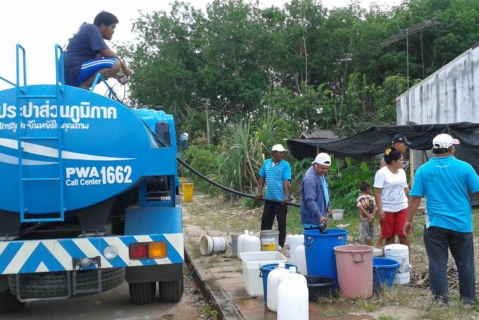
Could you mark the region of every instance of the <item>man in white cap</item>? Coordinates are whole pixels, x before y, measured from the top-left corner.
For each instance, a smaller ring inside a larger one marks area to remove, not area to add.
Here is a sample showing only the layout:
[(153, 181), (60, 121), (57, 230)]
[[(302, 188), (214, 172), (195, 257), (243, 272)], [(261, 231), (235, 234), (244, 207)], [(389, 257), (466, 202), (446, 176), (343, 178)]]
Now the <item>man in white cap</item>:
[(473, 231), (472, 210), (468, 192), (474, 193), (479, 199), (479, 178), (471, 165), (454, 157), (455, 146), (460, 142), (447, 134), (439, 134), (433, 140), (432, 152), (436, 155), (417, 170), (412, 188), (409, 194), (409, 209), (404, 229), (406, 235), (412, 234), (414, 230), (413, 219), (420, 203), (421, 197), (426, 197), (426, 219), (424, 227), (424, 242), (429, 261), (429, 283), (434, 299), (443, 304), (448, 306), (448, 281), (447, 275), (448, 253), (449, 249), (455, 261), (459, 279), (459, 291), (462, 302), (466, 305), (475, 306), (475, 277)]
[(329, 208), (329, 191), (325, 176), (328, 172), (331, 165), (331, 159), (329, 155), (325, 153), (319, 153), (316, 157), (311, 166), (306, 172), (302, 180), (301, 187), (301, 203), (300, 207), (301, 217), (301, 222), (304, 229), (319, 229), (319, 222), (326, 222)]
[(276, 216), (279, 233), (279, 246), (283, 248), (286, 236), (287, 206), (283, 203), (288, 201), (290, 195), (289, 182), (291, 179), (291, 168), (289, 163), (283, 159), (285, 150), (281, 144), (277, 144), (272, 147), (272, 158), (265, 160), (259, 172), (259, 179), (258, 192), (255, 198), (259, 200), (263, 198), (263, 189), (266, 181), (266, 189), (265, 202), (261, 222), (261, 230), (271, 230)]

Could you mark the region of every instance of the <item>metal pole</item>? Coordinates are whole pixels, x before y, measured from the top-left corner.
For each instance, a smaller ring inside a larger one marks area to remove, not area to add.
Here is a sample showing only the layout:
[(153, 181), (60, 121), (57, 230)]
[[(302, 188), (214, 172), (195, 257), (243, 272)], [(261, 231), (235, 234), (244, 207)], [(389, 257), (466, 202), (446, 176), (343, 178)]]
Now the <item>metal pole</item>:
[(407, 47), (406, 51), (407, 55), (407, 62), (406, 60), (407, 66), (407, 89), (409, 92), (409, 40), (408, 42), (409, 36), (409, 29), (406, 29), (407, 36), (406, 37), (407, 43)]

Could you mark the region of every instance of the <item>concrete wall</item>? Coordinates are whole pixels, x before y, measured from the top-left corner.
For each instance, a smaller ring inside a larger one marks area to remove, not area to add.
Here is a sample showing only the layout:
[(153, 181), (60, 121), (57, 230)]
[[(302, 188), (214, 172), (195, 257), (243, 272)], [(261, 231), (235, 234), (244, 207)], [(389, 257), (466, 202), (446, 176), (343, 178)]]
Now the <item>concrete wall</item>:
[(479, 123), (479, 74), (479, 47), (474, 49), (470, 49), (462, 54), (445, 66), (424, 80), (419, 84), (409, 89), (409, 91), (398, 97), (396, 101), (397, 113), (397, 125), (407, 125), (410, 121), (420, 124), (431, 124), (452, 123), (465, 121)]

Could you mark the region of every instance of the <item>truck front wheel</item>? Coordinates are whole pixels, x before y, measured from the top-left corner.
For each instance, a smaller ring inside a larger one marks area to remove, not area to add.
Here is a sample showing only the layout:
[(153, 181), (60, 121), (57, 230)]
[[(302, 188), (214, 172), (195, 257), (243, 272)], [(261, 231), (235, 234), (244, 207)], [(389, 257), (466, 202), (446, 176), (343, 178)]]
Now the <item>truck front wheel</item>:
[(155, 296), (156, 288), (156, 282), (147, 282), (143, 283), (129, 283), (129, 291), (131, 300), (136, 304), (142, 305), (143, 304), (147, 304), (152, 302)]

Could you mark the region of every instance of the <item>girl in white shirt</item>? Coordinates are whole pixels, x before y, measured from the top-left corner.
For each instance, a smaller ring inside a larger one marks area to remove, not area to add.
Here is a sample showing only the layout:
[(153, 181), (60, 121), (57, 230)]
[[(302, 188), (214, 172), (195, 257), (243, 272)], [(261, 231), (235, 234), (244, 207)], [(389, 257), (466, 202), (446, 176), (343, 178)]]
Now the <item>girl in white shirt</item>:
[(386, 245), (391, 244), (395, 242), (395, 234), (399, 237), (400, 243), (405, 245), (410, 246), (408, 237), (404, 233), (403, 228), (406, 220), (408, 203), (408, 197), (409, 190), (407, 184), (406, 174), (403, 168), (404, 161), (402, 153), (394, 148), (390, 148), (385, 151), (384, 158), (386, 165), (376, 172), (374, 184), (374, 193), (380, 221), (381, 231), (381, 237), (386, 240)]

